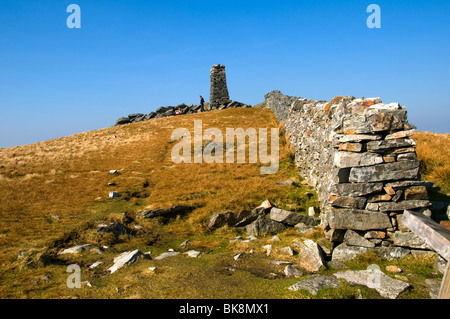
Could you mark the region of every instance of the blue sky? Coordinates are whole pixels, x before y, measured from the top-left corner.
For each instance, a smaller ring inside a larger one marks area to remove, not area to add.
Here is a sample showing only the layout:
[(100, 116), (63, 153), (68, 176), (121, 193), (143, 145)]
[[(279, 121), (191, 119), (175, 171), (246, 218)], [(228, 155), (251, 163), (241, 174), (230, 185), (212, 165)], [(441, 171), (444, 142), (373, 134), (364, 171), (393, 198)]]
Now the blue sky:
[[(199, 94), (209, 99), (209, 71), (213, 64), (226, 64), (228, 86), (231, 99), (254, 105), (263, 101), (266, 93), (278, 89), (285, 94), (327, 101), (338, 95), (352, 95), (356, 97), (381, 97), (384, 102), (399, 102), (407, 107), (409, 121), (422, 130), (449, 134), (450, 104), (450, 1), (338, 1), (334, 0), (314, 1), (215, 1), (173, 1), (13, 0), (0, 0), (0, 147), (21, 145), (111, 126), (117, 118), (132, 113), (149, 113), (160, 106), (197, 103)], [(369, 29), (366, 24), (367, 16), (366, 8), (373, 2), (381, 7), (381, 29)], [(69, 29), (66, 24), (68, 4), (79, 4), (81, 11), (81, 29)]]

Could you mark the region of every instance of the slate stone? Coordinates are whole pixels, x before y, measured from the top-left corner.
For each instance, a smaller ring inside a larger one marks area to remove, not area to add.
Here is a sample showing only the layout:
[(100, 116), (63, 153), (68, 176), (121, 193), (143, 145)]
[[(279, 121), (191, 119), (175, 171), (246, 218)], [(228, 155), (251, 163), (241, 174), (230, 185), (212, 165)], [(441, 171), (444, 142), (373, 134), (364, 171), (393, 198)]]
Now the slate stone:
[(344, 184), (335, 184), (332, 190), (332, 193), (341, 196), (354, 196), (354, 197), (367, 195), (381, 191), (383, 187), (383, 183), (346, 183)]
[(283, 232), (286, 228), (287, 227), (283, 224), (266, 218), (262, 216), (260, 216), (252, 223), (246, 226), (246, 231), (252, 235), (257, 236), (268, 233), (271, 234), (277, 234)]
[(391, 299), (395, 299), (411, 285), (402, 281), (394, 279), (386, 275), (380, 270), (372, 269), (367, 270), (351, 271), (345, 271), (336, 273), (333, 275), (337, 278), (346, 280), (349, 284), (356, 285), (363, 285), (376, 290), (382, 297)]
[(146, 218), (151, 218), (159, 216), (165, 216), (178, 215), (182, 214), (187, 213), (195, 209), (195, 207), (184, 205), (177, 205), (175, 206), (161, 209), (151, 210), (145, 210), (139, 214), (143, 217)]
[(366, 210), (346, 209), (331, 209), (327, 215), (328, 219), (328, 223), (332, 228), (337, 229), (367, 230), (377, 230), (386, 229), (392, 227), (392, 225), (389, 217), (386, 213), (378, 212), (371, 212)]
[(321, 267), (326, 267), (326, 263), (321, 249), (319, 245), (313, 241), (309, 239), (303, 239), (303, 242), (299, 242), (295, 241), (293, 242), (294, 246), (298, 249), (299, 253), (298, 254), (298, 265), (306, 270), (310, 272), (315, 272), (319, 271)]
[(144, 255), (143, 253), (138, 250), (133, 250), (135, 251), (128, 251), (123, 253), (114, 259), (114, 265), (109, 268), (108, 270), (111, 274), (115, 272), (121, 268), (125, 265), (131, 264), (135, 262), (140, 257)]
[(342, 261), (342, 262), (354, 259), (356, 256), (367, 253), (370, 249), (370, 248), (355, 246), (350, 246), (344, 243), (343, 243), (334, 248), (334, 249), (332, 253), (332, 261)]
[(356, 232), (352, 230), (347, 230), (345, 235), (344, 238), (344, 243), (345, 243), (350, 246), (356, 246), (370, 248), (374, 248), (376, 244), (374, 244), (360, 235)]
[(303, 280), (290, 286), (288, 289), (293, 291), (297, 291), (303, 289), (314, 295), (316, 295), (323, 288), (329, 287), (336, 288), (340, 288), (340, 283), (336, 278), (318, 274), (314, 274)]
[(355, 182), (359, 183), (364, 182), (370, 182), (387, 181), (407, 179), (415, 179), (419, 176), (420, 162), (419, 160), (415, 161), (406, 161), (390, 163), (379, 164), (375, 166), (361, 167), (355, 167), (351, 169), (349, 177), (349, 182)]

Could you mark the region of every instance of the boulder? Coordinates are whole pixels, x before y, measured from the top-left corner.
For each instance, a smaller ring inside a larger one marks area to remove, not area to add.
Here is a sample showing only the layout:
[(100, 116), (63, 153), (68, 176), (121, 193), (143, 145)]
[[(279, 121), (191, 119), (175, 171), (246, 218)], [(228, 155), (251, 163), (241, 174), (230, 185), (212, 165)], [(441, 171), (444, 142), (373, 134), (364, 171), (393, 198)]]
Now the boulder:
[(283, 232), (286, 228), (287, 227), (283, 224), (270, 219), (268, 219), (262, 216), (259, 216), (254, 222), (246, 226), (246, 231), (252, 235), (257, 236), (267, 233), (272, 234), (277, 234)]
[(130, 120), (128, 117), (122, 117), (118, 119), (115, 124), (116, 126), (121, 125), (127, 124), (132, 122)]
[(401, 247), (394, 247), (390, 246), (392, 247), (376, 247), (374, 250), (378, 256), (379, 255), (382, 258), (387, 260), (390, 261), (403, 258), (404, 257), (411, 253), (412, 252), (408, 249)]
[(228, 212), (224, 213), (219, 213), (215, 214), (211, 217), (209, 222), (208, 224), (208, 228), (219, 228), (228, 225), (230, 226), (235, 224), (236, 220), (236, 216), (231, 212)]
[(258, 207), (254, 209), (251, 211), (243, 210), (236, 214), (234, 222), (234, 227), (242, 227), (247, 225), (254, 221), (260, 216), (264, 216), (265, 213), (267, 208), (264, 206), (258, 206)]
[(319, 245), (313, 241), (309, 239), (304, 239), (303, 242), (294, 241), (294, 245), (298, 248), (299, 252), (298, 256), (299, 262), (298, 260), (298, 265), (306, 270), (310, 272), (315, 272), (319, 271), (321, 267), (326, 265), (324, 257), (321, 249)]

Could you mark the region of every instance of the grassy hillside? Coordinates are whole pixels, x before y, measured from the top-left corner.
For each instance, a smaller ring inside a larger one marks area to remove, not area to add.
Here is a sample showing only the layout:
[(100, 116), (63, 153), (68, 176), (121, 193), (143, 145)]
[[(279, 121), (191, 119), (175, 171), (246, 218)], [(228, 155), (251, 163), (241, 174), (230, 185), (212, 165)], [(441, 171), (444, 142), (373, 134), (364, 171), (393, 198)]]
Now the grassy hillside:
[[(183, 126), (193, 132), (193, 120), (203, 120), (203, 130), (213, 126), (225, 132), (226, 128), (265, 128), (278, 127), (277, 121), (271, 110), (251, 108), (246, 109), (234, 109), (158, 119), (85, 133), (34, 144), (0, 150), (0, 298), (312, 298), (307, 292), (287, 290), (298, 278), (288, 279), (283, 277), (283, 267), (269, 263), (262, 247), (270, 242), (271, 236), (263, 236), (252, 242), (230, 242), (237, 235), (247, 237), (247, 233), (241, 229), (224, 227), (213, 231), (208, 229), (207, 224), (213, 213), (255, 208), (266, 198), (281, 208), (305, 213), (308, 207), (318, 205), (314, 191), (303, 183), (297, 173), (281, 131), (280, 170), (274, 175), (260, 175), (260, 164), (174, 164), (171, 158), (171, 149), (176, 142), (171, 140), (172, 131)], [(384, 266), (395, 263), (415, 275), (411, 278), (416, 288), (402, 294), (402, 298), (428, 298), (428, 292), (423, 281), (436, 275), (433, 269), (434, 258), (406, 258), (402, 261), (386, 262), (370, 254), (353, 260), (353, 269), (366, 269), (367, 265), (374, 263)], [(105, 270), (112, 265), (112, 260), (124, 251), (137, 249), (154, 257), (170, 248), (181, 251), (179, 245), (187, 239), (191, 240), (187, 248), (202, 251), (201, 258), (189, 258), (184, 255), (159, 261), (141, 260), (111, 275)], [(340, 289), (324, 289), (315, 298), (380, 298), (373, 290), (363, 287), (353, 287), (343, 283)], [(156, 209), (185, 203), (196, 208), (188, 214), (172, 218), (142, 219), (138, 214), (145, 209)], [(129, 227), (139, 226), (138, 235), (123, 235), (118, 237), (96, 232), (97, 225), (119, 220)], [(319, 230), (301, 235), (292, 229), (280, 234), (281, 242), (272, 243), (275, 249), (287, 246), (300, 237), (308, 237), (320, 241), (324, 247), (330, 244)], [(65, 283), (69, 275), (66, 270), (69, 263), (81, 266), (81, 280), (89, 282), (92, 287), (85, 285), (80, 289), (69, 289)], [(77, 255), (56, 255), (64, 248), (87, 243), (97, 246), (107, 246), (101, 254), (89, 250)], [(253, 247), (253, 252), (236, 261), (232, 257), (239, 252), (249, 252)], [(107, 198), (110, 191), (118, 191), (122, 197), (112, 200)], [(297, 262), (296, 257), (278, 256), (276, 252), (271, 257)], [(276, 185), (287, 178), (297, 182), (293, 185)], [(88, 269), (96, 261), (103, 262), (96, 269)], [(117, 170), (119, 174), (109, 174), (109, 170)], [(449, 181), (444, 177), (443, 188)], [(418, 153), (422, 142), (418, 139)], [(148, 267), (156, 267), (156, 271), (150, 271)]]

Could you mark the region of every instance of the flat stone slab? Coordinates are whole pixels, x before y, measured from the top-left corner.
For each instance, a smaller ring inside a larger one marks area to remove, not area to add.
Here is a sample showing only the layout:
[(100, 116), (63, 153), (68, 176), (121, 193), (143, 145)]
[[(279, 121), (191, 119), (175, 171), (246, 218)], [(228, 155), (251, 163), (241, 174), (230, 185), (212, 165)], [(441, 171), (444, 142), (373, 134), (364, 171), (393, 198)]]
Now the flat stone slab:
[(167, 252), (163, 253), (158, 256), (153, 259), (155, 260), (162, 260), (167, 258), (176, 256), (180, 254), (180, 252), (173, 251), (171, 252)]
[(82, 252), (93, 247), (93, 245), (89, 244), (83, 244), (85, 245), (80, 245), (69, 248), (62, 251), (58, 253), (58, 255), (67, 254), (74, 254)]
[(293, 291), (297, 291), (301, 289), (305, 289), (312, 294), (315, 295), (323, 288), (330, 287), (335, 288), (339, 288), (340, 284), (338, 280), (333, 277), (316, 274), (317, 275), (312, 275), (305, 279), (299, 282), (292, 285), (288, 289)]
[(107, 270), (112, 274), (121, 268), (125, 265), (134, 263), (139, 257), (144, 255), (143, 253), (138, 250), (133, 250), (135, 251), (128, 251), (123, 253), (114, 259), (114, 265)]
[(365, 210), (349, 209), (332, 209), (328, 215), (328, 222), (330, 226), (335, 229), (369, 230), (379, 230), (388, 228), (392, 227), (390, 219), (387, 213), (379, 212), (374, 212)]
[(184, 253), (185, 254), (192, 258), (196, 258), (200, 256), (199, 255), (202, 253), (199, 251), (194, 250), (190, 250)]
[(396, 299), (398, 295), (410, 287), (410, 284), (403, 282), (404, 281), (394, 279), (384, 274), (381, 270), (374, 268), (370, 269), (357, 271), (345, 271), (336, 273), (333, 275), (337, 278), (346, 280), (349, 284), (354, 285), (362, 285), (376, 290), (382, 297), (392, 299)]

